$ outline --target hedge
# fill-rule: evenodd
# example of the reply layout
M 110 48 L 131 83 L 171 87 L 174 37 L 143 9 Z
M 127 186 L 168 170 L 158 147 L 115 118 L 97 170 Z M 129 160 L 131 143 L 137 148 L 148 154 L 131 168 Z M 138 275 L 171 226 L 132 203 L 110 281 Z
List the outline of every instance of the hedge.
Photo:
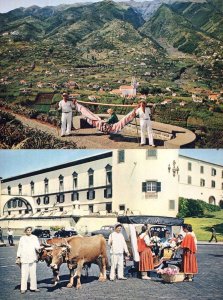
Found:
M 179 200 L 179 210 L 178 217 L 183 217 L 181 218 L 188 217 L 194 217 L 192 216 L 199 217 L 203 216 L 208 212 L 219 211 L 220 209 L 220 207 L 216 205 L 209 204 L 201 200 L 189 199 L 185 199 L 187 198 L 180 197 Z

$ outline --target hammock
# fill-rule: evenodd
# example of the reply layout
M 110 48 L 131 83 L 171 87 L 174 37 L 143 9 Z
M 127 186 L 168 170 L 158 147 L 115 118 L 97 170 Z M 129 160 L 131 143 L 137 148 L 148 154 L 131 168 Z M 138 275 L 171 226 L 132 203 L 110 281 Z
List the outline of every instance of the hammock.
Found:
M 102 132 L 107 133 L 116 133 L 120 131 L 121 131 L 121 129 L 135 118 L 135 110 L 133 110 L 125 116 L 118 122 L 114 124 L 108 124 L 98 116 L 95 114 L 94 114 L 88 109 L 82 105 L 78 103 L 76 103 L 76 110 L 80 113 L 85 117 L 87 122 L 94 127 L 95 127 Z

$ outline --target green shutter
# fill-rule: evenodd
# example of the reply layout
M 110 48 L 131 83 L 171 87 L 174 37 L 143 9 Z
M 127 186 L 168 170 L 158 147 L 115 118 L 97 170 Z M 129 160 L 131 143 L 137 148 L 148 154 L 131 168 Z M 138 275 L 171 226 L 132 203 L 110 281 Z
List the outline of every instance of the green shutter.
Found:
M 142 192 L 146 192 L 146 182 L 142 182 Z
M 157 182 L 156 192 L 161 192 L 161 182 Z

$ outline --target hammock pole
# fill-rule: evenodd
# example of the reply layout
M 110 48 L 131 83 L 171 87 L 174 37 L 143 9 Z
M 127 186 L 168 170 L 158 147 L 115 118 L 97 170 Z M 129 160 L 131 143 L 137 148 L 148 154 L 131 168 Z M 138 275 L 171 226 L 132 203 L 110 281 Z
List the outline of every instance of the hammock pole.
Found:
M 128 104 L 117 104 L 107 103 L 93 102 L 78 100 L 76 101 L 79 103 L 93 105 L 105 106 L 116 107 L 129 107 L 134 108 L 138 106 L 138 103 Z M 147 105 L 151 105 L 152 107 L 153 103 L 147 103 Z
M 137 106 L 139 104 L 117 104 L 107 103 L 93 102 L 78 100 L 76 101 L 79 103 L 93 105 L 105 106 L 118 107 L 131 107 L 133 108 Z

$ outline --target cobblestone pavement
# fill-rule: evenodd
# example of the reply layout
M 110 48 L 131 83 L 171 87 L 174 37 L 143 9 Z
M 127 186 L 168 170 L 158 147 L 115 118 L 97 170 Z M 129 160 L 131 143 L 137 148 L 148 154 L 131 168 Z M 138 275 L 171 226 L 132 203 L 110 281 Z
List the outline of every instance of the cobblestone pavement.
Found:
M 80 290 L 65 288 L 69 278 L 67 267 L 64 263 L 61 268 L 61 281 L 55 288 L 51 283 L 52 274 L 50 269 L 42 262 L 37 264 L 37 270 L 38 286 L 42 292 L 33 294 L 29 291 L 24 295 L 20 295 L 20 271 L 19 267 L 15 265 L 16 247 L 4 247 L 0 248 L 0 300 L 21 299 L 76 299 L 81 300 L 119 299 L 123 300 L 128 299 L 132 300 L 139 299 L 208 299 L 223 299 L 222 278 L 223 254 L 223 245 L 209 244 L 207 245 L 199 245 L 198 256 L 199 273 L 195 278 L 193 282 L 186 282 L 170 284 L 164 282 L 153 273 L 151 281 L 144 281 L 138 278 L 130 277 L 125 281 L 120 281 L 110 282 L 109 280 L 103 283 L 97 281 L 98 268 L 95 265 L 89 269 L 88 277 L 82 277 L 82 287 Z

